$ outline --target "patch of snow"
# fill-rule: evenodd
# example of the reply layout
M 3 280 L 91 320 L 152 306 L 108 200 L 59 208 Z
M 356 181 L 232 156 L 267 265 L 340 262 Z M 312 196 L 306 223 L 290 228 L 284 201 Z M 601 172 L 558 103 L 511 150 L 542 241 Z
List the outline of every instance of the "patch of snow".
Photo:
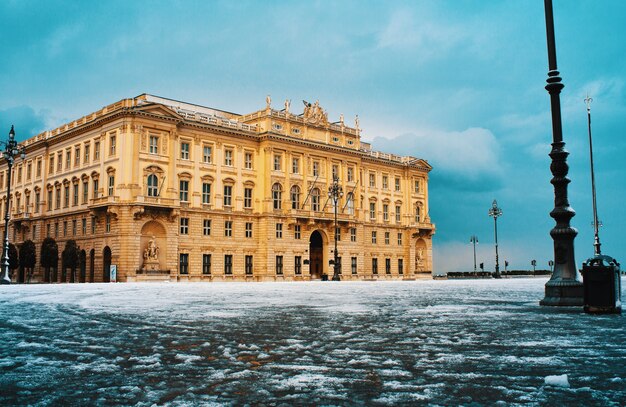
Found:
M 563 374 L 561 375 L 550 375 L 545 377 L 544 380 L 545 385 L 557 387 L 569 388 L 570 384 L 568 380 L 568 376 L 567 374 Z

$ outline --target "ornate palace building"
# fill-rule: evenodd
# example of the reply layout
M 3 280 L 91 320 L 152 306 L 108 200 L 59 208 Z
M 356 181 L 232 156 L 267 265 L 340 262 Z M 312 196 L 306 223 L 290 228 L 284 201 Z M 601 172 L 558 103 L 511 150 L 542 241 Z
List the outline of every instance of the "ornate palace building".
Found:
M 109 281 L 112 266 L 117 270 L 117 281 L 222 281 L 226 280 L 259 281 L 316 279 L 333 274 L 330 260 L 334 258 L 334 240 L 337 235 L 342 280 L 381 279 L 409 279 L 430 276 L 432 269 L 432 236 L 435 229 L 428 216 L 428 174 L 431 169 L 426 160 L 371 151 L 370 145 L 361 141 L 358 117 L 353 128 L 344 123 L 343 116 L 332 124 L 318 102 L 304 104 L 304 111 L 292 112 L 289 100 L 282 109 L 274 109 L 268 96 L 265 107 L 246 116 L 145 94 L 125 99 L 58 128 L 25 141 L 26 159 L 18 159 L 12 169 L 10 241 L 18 246 L 31 239 L 37 246 L 37 262 L 31 281 Z M 55 239 L 59 249 L 58 269 L 48 273 L 39 265 L 41 245 L 46 236 Z M 69 239 L 75 240 L 81 252 L 76 274 L 68 275 L 60 255 Z M 344 191 L 336 209 L 328 192 L 335 176 Z M 1 210 L 6 210 L 6 161 L 0 166 Z M 335 209 L 338 223 L 335 231 Z

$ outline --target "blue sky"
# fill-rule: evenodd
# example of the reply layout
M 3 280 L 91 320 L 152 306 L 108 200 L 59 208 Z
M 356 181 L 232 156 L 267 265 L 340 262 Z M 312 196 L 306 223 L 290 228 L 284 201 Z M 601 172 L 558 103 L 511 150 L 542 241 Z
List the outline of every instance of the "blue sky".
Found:
M 553 206 L 549 153 L 552 138 L 548 95 L 544 88 L 548 68 L 542 0 L 496 1 L 471 0 L 429 1 L 213 1 L 109 1 L 105 2 L 19 1 L 0 1 L 0 47 L 3 57 L 0 73 L 0 131 L 7 131 L 13 123 L 21 140 L 91 112 L 117 100 L 144 92 L 241 113 L 251 112 L 263 106 L 268 93 L 276 106 L 289 97 L 297 107 L 301 99 L 318 100 L 336 121 L 342 112 L 349 122 L 358 113 L 365 140 L 379 150 L 427 159 L 433 166 L 430 183 L 430 216 L 437 226 L 434 249 L 436 271 L 470 270 L 473 266 L 470 235 L 479 236 L 478 261 L 494 269 L 493 220 L 486 215 L 494 197 L 505 213 L 498 221 L 501 260 L 508 260 L 513 269 L 528 269 L 533 258 L 545 269 L 553 251 L 549 231 L 555 222 L 548 215 Z M 626 46 L 626 2 L 619 0 L 588 1 L 554 0 L 558 64 L 565 86 L 562 95 L 564 137 L 570 154 L 570 202 L 577 214 L 571 223 L 580 230 L 575 242 L 577 264 L 593 254 L 592 220 L 585 98 L 587 91 L 593 97 L 592 112 L 599 213 L 603 251 L 623 262 L 626 252 L 620 230 L 626 229 L 626 190 Z

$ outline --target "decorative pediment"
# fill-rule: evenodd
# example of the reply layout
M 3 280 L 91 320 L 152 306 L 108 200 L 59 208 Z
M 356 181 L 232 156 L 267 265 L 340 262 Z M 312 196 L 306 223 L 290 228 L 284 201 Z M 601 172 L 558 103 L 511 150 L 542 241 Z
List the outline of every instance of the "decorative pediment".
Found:
M 160 104 L 150 103 L 136 108 L 135 111 L 142 112 L 147 114 L 161 116 L 169 118 L 184 119 L 182 116 L 173 110 L 165 106 Z

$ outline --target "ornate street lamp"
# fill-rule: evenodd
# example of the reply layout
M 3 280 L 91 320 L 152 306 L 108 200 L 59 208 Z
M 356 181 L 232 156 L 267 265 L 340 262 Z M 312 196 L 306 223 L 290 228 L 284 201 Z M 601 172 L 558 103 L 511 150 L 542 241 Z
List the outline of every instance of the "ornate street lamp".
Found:
M 497 205 L 497 201 L 494 199 L 492 206 L 489 210 L 488 213 L 489 216 L 494 218 L 495 245 L 495 271 L 494 278 L 499 278 L 501 277 L 499 269 L 498 242 L 497 235 L 497 218 L 503 214 L 502 210 Z
M 342 188 L 339 184 L 338 176 L 333 176 L 333 183 L 329 186 L 328 193 L 328 197 L 332 200 L 334 208 L 334 253 L 333 270 L 333 274 L 332 281 L 340 281 L 340 276 L 339 271 L 340 265 L 338 259 L 338 251 L 337 216 L 338 203 L 339 199 L 343 196 L 343 192 Z
M 555 207 L 549 214 L 557 223 L 550 232 L 553 241 L 554 259 L 555 265 L 551 278 L 545 285 L 545 298 L 540 301 L 540 305 L 553 306 L 572 306 L 583 305 L 583 287 L 576 266 L 574 252 L 574 240 L 578 231 L 570 225 L 571 218 L 575 215 L 575 211 L 570 207 L 567 188 L 570 181 L 567 176 L 569 168 L 567 162 L 568 153 L 565 149 L 565 144 L 563 140 L 561 116 L 560 93 L 564 86 L 561 82 L 561 78 L 557 66 L 552 0 L 544 0 L 545 10 L 549 69 L 546 89 L 550 96 L 552 120 L 552 149 L 549 155 L 552 160 L 550 167 L 553 177 L 550 181 L 554 187 L 554 199 Z
M 1 272 L 0 279 L 0 284 L 10 284 L 11 280 L 9 276 L 9 231 L 10 209 L 11 185 L 11 169 L 16 157 L 20 155 L 23 160 L 25 157 L 25 147 L 18 144 L 15 140 L 15 133 L 13 125 L 9 133 L 9 138 L 7 142 L 0 142 L 5 148 L 0 154 L 6 160 L 8 168 L 7 173 L 7 196 L 5 212 L 5 220 L 4 241 L 2 257 L 0 261 Z
M 476 254 L 476 244 L 478 243 L 478 239 L 476 235 L 472 235 L 470 238 L 470 243 L 473 243 L 474 264 L 474 273 L 476 276 L 477 271 Z
M 593 99 L 588 96 L 584 100 L 587 107 L 588 129 L 589 144 L 590 160 L 591 174 L 592 196 L 593 219 L 594 237 L 594 256 L 601 256 L 601 245 L 599 237 L 599 227 L 601 224 L 598 219 L 596 197 L 595 179 L 593 155 L 592 139 L 590 106 Z

